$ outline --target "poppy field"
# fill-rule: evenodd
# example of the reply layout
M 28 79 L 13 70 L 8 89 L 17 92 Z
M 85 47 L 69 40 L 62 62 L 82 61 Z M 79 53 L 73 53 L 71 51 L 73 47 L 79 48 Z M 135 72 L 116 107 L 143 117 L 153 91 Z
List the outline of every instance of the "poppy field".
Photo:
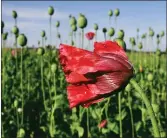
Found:
M 159 138 L 165 138 L 167 130 L 166 122 L 167 118 L 166 67 L 166 51 L 161 51 L 161 41 L 166 38 L 165 29 L 158 32 L 154 32 L 154 28 L 149 28 L 143 33 L 136 27 L 136 36 L 128 38 L 131 49 L 127 48 L 127 43 L 124 39 L 125 33 L 123 29 L 118 30 L 117 22 L 121 13 L 121 9 L 117 9 L 106 11 L 106 15 L 109 23 L 113 20 L 115 25 L 110 28 L 101 28 L 105 38 L 102 42 L 98 40 L 98 35 L 100 26 L 95 21 L 91 32 L 85 32 L 85 29 L 89 23 L 86 15 L 79 13 L 77 18 L 69 14 L 69 22 L 65 23 L 71 28 L 68 41 L 63 41 L 60 28 L 61 22 L 56 20 L 56 34 L 52 34 L 52 18 L 55 12 L 53 5 L 48 8 L 48 18 L 49 34 L 46 34 L 46 30 L 41 30 L 40 39 L 37 46 L 30 48 L 27 44 L 29 39 L 24 32 L 20 32 L 18 24 L 19 12 L 13 10 L 11 14 L 14 26 L 11 29 L 12 36 L 15 40 L 11 47 L 8 46 L 9 34 L 5 29 L 6 25 L 4 21 L 1 21 L 1 37 L 2 41 L 1 54 L 1 134 L 3 138 L 120 138 L 150 138 L 154 137 Z M 143 51 L 143 48 L 149 46 L 154 43 L 156 46 L 156 51 Z M 51 41 L 56 38 L 56 44 Z M 90 50 L 91 45 L 94 49 Z

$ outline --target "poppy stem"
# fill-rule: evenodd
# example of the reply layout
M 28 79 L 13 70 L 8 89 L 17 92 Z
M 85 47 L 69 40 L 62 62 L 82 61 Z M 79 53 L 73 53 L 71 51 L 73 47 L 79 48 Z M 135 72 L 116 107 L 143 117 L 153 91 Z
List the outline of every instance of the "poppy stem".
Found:
M 87 108 L 87 134 L 88 138 L 90 138 L 89 125 L 89 108 Z
M 23 108 L 24 104 L 23 89 L 23 49 L 21 46 L 21 90 L 22 104 L 22 112 L 21 123 L 23 126 L 23 120 L 24 112 Z
M 120 131 L 120 138 L 122 138 L 123 134 L 122 136 L 122 120 L 121 107 L 121 92 L 119 92 L 118 95 L 118 102 L 119 116 L 119 123 L 120 129 L 119 127 Z
M 82 29 L 82 48 L 83 50 L 84 42 L 84 29 Z
M 146 95 L 138 84 L 134 79 L 131 79 L 130 82 L 135 89 L 141 96 L 143 101 L 146 106 L 148 113 L 150 117 L 153 129 L 154 134 L 154 138 L 155 137 L 161 138 L 160 133 L 158 128 L 158 124 L 156 119 L 155 114 L 149 100 L 148 99 Z

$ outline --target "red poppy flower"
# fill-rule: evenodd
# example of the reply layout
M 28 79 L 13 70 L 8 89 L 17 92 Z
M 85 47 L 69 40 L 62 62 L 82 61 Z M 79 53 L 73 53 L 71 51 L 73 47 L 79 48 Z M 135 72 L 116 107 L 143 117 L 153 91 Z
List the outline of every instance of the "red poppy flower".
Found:
M 97 126 L 100 128 L 104 128 L 106 126 L 107 122 L 107 120 L 105 120 L 101 121 L 101 123 Z
M 88 40 L 92 40 L 94 38 L 95 34 L 96 33 L 91 32 L 87 32 L 89 33 L 86 33 L 86 36 Z
M 17 50 L 16 52 L 16 50 L 12 50 L 11 53 L 14 58 L 16 55 Z
M 83 105 L 81 106 L 87 107 L 92 104 L 99 102 L 105 98 L 105 97 L 110 96 L 112 92 L 117 91 L 125 87 L 128 83 L 130 79 L 133 75 L 133 68 L 128 59 L 123 49 L 115 42 L 107 41 L 103 42 L 94 42 L 94 51 L 92 52 L 82 49 L 67 45 L 61 44 L 59 54 L 60 62 L 63 68 L 67 82 L 70 84 L 67 88 L 67 92 L 68 98 L 70 105 L 70 109 L 78 105 Z

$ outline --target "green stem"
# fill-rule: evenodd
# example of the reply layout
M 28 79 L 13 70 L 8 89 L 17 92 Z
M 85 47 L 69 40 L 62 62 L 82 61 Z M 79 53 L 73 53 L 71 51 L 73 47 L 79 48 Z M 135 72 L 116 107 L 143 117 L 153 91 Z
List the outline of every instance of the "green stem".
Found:
M 122 136 L 122 120 L 121 107 L 121 92 L 119 92 L 118 95 L 118 103 L 119 117 L 119 124 L 120 134 L 120 138 L 122 138 L 123 134 Z
M 29 91 L 30 85 L 30 81 L 29 70 L 28 72 L 28 89 L 27 87 L 28 91 L 28 100 L 30 96 L 30 89 Z
M 21 88 L 22 102 L 22 114 L 21 123 L 23 126 L 23 122 L 24 110 L 23 111 L 24 102 L 23 89 L 23 49 L 21 46 Z
M 5 93 L 5 52 L 4 54 L 5 50 L 5 41 L 3 39 L 3 52 L 2 50 L 3 54 L 3 87 L 2 85 L 3 89 L 3 96 Z
M 89 123 L 89 108 L 87 108 L 86 112 L 87 110 L 87 134 L 88 138 L 90 138 Z
M 131 79 L 130 82 L 136 90 L 141 96 L 144 103 L 146 105 L 147 111 L 150 117 L 153 129 L 154 135 L 154 137 L 160 138 L 160 133 L 158 128 L 158 124 L 156 118 L 152 107 L 146 95 L 141 88 L 134 79 Z
M 49 19 L 50 29 L 50 46 L 52 42 L 51 33 L 51 15 Z
M 84 46 L 84 29 L 82 29 L 82 50 Z

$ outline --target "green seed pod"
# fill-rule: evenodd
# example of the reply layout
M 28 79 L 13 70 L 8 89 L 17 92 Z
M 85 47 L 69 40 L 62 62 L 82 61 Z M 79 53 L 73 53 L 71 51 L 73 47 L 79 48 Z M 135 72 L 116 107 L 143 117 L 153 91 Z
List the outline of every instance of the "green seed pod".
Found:
M 95 22 L 94 26 L 94 30 L 96 30 L 97 32 L 98 28 L 98 26 Z
M 87 25 L 87 20 L 85 16 L 81 14 L 80 13 L 78 20 L 78 27 L 82 29 L 86 27 Z
M 3 27 L 5 26 L 3 21 L 1 21 L 1 29 L 5 28 Z
M 159 34 L 156 35 L 157 39 L 161 36 Z
M 131 91 L 132 87 L 130 83 L 126 86 L 125 90 L 128 92 Z
M 144 34 L 140 37 L 143 39 L 147 38 L 146 37 L 146 35 Z
M 48 10 L 48 14 L 51 15 L 55 14 L 54 13 L 54 8 L 51 6 L 49 6 Z
M 114 14 L 116 17 L 119 16 L 120 12 L 119 9 L 115 9 L 114 12 Z
M 25 35 L 24 34 L 20 34 L 17 39 L 18 44 L 23 47 L 24 46 L 27 44 L 27 39 Z
M 70 19 L 70 26 L 78 24 L 77 23 L 77 22 L 76 18 L 72 16 Z
M 109 16 L 111 17 L 113 15 L 113 11 L 111 10 L 109 10 L 108 15 Z
M 58 20 L 56 23 L 56 27 L 58 28 L 60 26 L 60 22 Z
M 17 34 L 19 34 L 19 30 L 17 26 L 14 26 L 12 29 L 12 33 L 16 35 Z
M 8 33 L 6 32 L 7 33 L 3 33 L 2 36 L 3 40 L 7 40 Z
M 51 70 L 54 74 L 56 72 L 57 66 L 54 62 L 51 66 Z
M 159 56 L 161 56 L 161 52 L 160 49 L 157 49 L 156 51 L 156 55 Z
M 147 77 L 148 81 L 153 81 L 153 79 L 154 77 L 152 73 L 149 73 Z
M 138 45 L 138 48 L 141 49 L 143 48 L 142 42 L 141 41 Z
M 44 54 L 45 52 L 44 48 L 41 47 L 37 49 L 37 54 L 40 55 L 40 56 Z
M 15 20 L 17 17 L 17 12 L 16 11 L 12 11 L 12 15 Z
M 18 106 L 18 101 L 16 100 L 14 100 L 14 107 L 17 108 Z
M 72 31 L 76 32 L 77 31 L 77 27 L 74 23 L 71 27 L 72 29 Z
M 117 38 L 113 41 L 118 42 L 116 43 L 120 46 L 126 51 L 126 45 L 125 41 L 119 38 Z
M 41 37 L 45 37 L 45 32 L 44 29 L 41 33 Z
M 135 38 L 133 36 L 130 40 L 130 42 L 132 45 L 133 46 L 137 45 L 136 44 Z
M 123 40 L 124 36 L 124 31 L 122 30 L 121 29 L 118 33 L 118 38 Z
M 160 34 L 160 35 L 162 38 L 165 34 L 163 30 Z
M 106 30 L 108 29 L 104 28 L 102 29 L 103 33 L 106 33 L 108 31 Z
M 114 28 L 110 28 L 108 31 L 108 36 L 112 37 L 113 35 L 114 37 L 115 32 Z
M 149 36 L 152 37 L 154 36 L 154 31 L 151 29 L 149 32 Z
M 21 127 L 17 133 L 17 138 L 24 138 L 25 136 L 25 130 L 22 128 Z

